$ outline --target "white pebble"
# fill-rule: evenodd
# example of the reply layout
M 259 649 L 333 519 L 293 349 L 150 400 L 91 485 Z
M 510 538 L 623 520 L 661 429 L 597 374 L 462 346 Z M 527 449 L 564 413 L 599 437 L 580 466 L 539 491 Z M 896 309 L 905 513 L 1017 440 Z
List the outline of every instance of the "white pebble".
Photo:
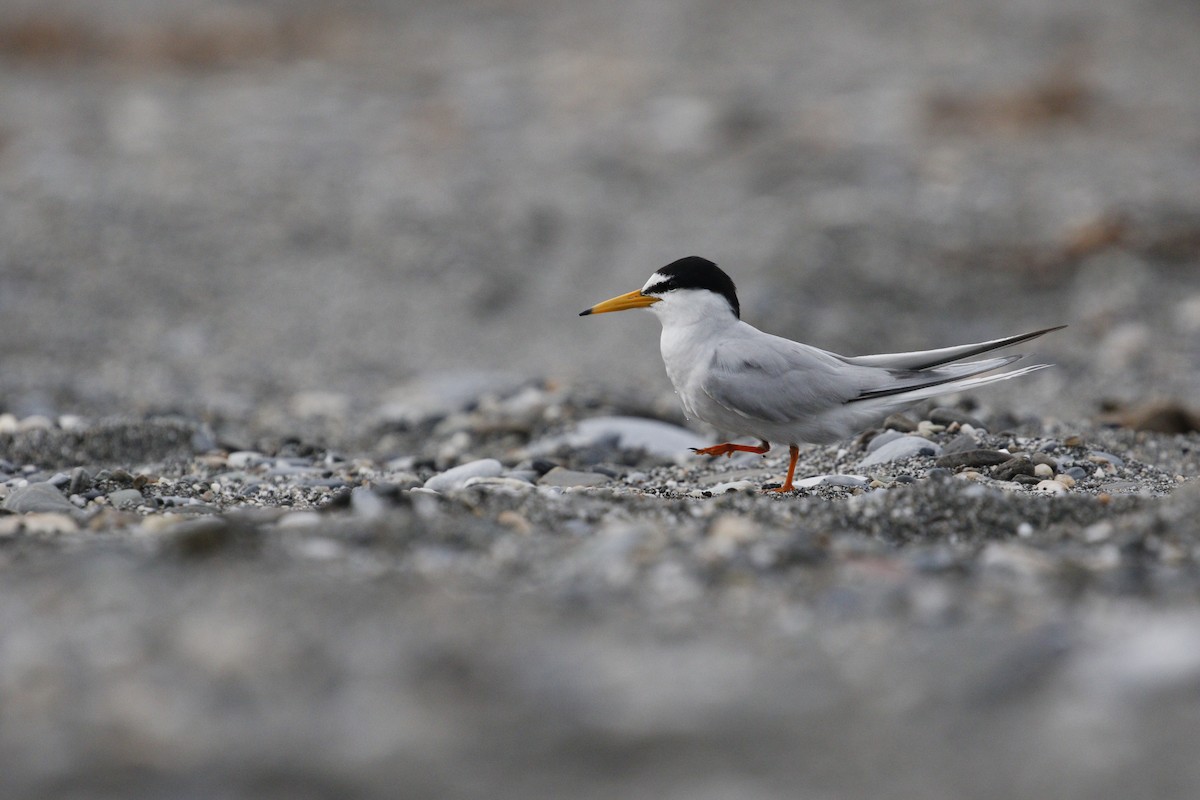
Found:
M 1029 522 L 1022 522 L 1017 527 L 1016 532 L 1019 537 L 1024 538 L 1028 538 L 1032 536 L 1034 532 L 1034 528 Z
M 265 458 L 262 453 L 254 451 L 233 451 L 227 458 L 227 464 L 232 469 L 244 469 L 248 467 L 262 462 Z
M 1059 475 L 1055 476 L 1054 480 L 1062 484 L 1068 489 L 1074 487 L 1076 482 L 1074 478 L 1067 474 L 1064 473 Z
M 946 430 L 946 426 L 933 423 L 932 421 L 927 420 L 923 420 L 918 423 L 917 432 L 919 435 L 927 437 L 935 433 L 941 432 Z
M 424 488 L 437 492 L 443 492 L 463 487 L 470 478 L 481 477 L 498 477 L 504 468 L 497 459 L 480 459 L 463 464 L 431 477 L 424 483 Z
M 1054 471 L 1052 467 L 1047 464 L 1039 463 L 1034 466 L 1034 475 L 1046 479 L 1054 477 Z

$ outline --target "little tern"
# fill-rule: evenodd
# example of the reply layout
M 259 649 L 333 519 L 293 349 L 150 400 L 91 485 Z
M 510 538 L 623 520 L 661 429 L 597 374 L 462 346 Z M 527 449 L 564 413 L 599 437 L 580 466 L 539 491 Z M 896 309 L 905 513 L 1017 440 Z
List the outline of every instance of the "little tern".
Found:
M 959 363 L 963 359 L 1029 340 L 1064 327 L 1060 326 L 983 342 L 922 351 L 848 357 L 766 333 L 741 320 L 735 283 L 715 263 L 697 256 L 687 256 L 657 270 L 642 288 L 607 300 L 581 312 L 582 316 L 648 307 L 662 322 L 660 348 L 665 367 L 686 415 L 709 423 L 722 432 L 757 438 L 761 445 L 723 443 L 692 451 L 713 457 L 743 452 L 766 454 L 772 442 L 789 444 L 790 458 L 786 479 L 774 492 L 791 492 L 801 443 L 827 443 L 846 438 L 885 419 L 887 415 L 926 398 L 966 390 L 1025 375 L 1051 365 L 1043 363 L 985 376 L 1024 357 L 1012 355 Z

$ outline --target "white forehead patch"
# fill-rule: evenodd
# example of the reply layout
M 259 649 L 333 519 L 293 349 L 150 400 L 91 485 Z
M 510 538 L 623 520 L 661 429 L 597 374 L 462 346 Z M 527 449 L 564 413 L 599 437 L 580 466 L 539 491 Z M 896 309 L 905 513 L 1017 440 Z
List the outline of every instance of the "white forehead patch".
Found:
M 654 291 L 659 287 L 667 283 L 669 279 L 665 276 L 658 272 L 654 272 L 650 277 L 640 291 L 644 294 Z

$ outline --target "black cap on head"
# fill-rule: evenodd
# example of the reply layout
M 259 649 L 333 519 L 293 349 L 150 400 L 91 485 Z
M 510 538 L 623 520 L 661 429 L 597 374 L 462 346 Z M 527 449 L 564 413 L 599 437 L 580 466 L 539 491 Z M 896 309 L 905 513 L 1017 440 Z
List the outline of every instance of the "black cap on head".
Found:
M 643 290 L 645 294 L 659 295 L 672 290 L 681 289 L 705 289 L 722 296 L 729 302 L 735 316 L 740 318 L 740 307 L 736 293 L 736 288 L 732 279 L 713 262 L 698 256 L 689 256 L 673 262 L 659 269 L 655 274 L 661 278 Z

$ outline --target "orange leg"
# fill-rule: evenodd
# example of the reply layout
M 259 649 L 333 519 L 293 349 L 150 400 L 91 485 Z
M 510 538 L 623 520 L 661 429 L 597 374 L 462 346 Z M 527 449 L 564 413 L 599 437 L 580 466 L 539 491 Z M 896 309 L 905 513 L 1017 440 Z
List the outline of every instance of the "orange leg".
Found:
M 793 481 L 799 454 L 799 446 L 794 444 L 790 446 L 790 461 L 786 479 L 783 485 L 767 491 L 782 492 L 789 492 L 794 490 Z
M 761 446 L 754 446 L 729 443 L 724 443 L 705 448 L 691 448 L 693 452 L 697 454 L 717 457 L 724 455 L 732 457 L 735 452 L 748 452 L 758 454 L 764 454 L 769 451 L 770 445 L 766 441 L 762 441 Z

